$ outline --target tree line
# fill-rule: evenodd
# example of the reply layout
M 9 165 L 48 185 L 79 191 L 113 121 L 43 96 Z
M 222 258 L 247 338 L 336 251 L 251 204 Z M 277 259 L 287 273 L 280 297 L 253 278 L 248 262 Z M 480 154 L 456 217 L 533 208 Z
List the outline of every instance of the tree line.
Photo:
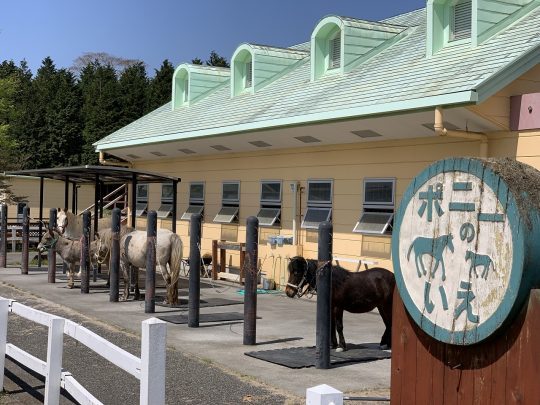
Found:
M 70 69 L 58 68 L 50 56 L 44 59 L 34 76 L 25 61 L 16 64 L 11 59 L 0 62 L 0 171 L 94 164 L 98 164 L 98 157 L 94 150 L 93 143 L 166 103 L 171 100 L 171 82 L 175 67 L 166 59 L 150 78 L 147 74 L 145 64 L 141 61 L 118 58 L 104 53 L 90 53 L 77 58 Z M 212 50 L 209 59 L 205 62 L 198 58 L 193 59 L 191 63 L 229 67 L 227 60 Z

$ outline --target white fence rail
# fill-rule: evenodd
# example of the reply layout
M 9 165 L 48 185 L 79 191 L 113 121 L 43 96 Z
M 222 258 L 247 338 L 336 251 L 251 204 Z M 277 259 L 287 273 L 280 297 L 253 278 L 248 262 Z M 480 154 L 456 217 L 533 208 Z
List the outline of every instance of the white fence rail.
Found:
M 140 380 L 140 404 L 160 405 L 165 403 L 165 371 L 166 349 L 166 322 L 153 318 L 142 321 L 141 359 L 113 344 L 88 329 L 69 320 L 26 306 L 15 301 L 0 297 L 0 392 L 3 388 L 5 356 L 7 356 L 45 377 L 45 404 L 50 405 L 59 404 L 61 387 L 63 388 L 81 404 L 102 404 L 99 400 L 87 391 L 69 372 L 62 369 L 63 345 L 63 338 L 65 334 L 75 339 L 106 359 Z M 47 361 L 35 357 L 18 347 L 7 342 L 7 328 L 9 311 L 13 313 L 47 327 L 48 331 Z

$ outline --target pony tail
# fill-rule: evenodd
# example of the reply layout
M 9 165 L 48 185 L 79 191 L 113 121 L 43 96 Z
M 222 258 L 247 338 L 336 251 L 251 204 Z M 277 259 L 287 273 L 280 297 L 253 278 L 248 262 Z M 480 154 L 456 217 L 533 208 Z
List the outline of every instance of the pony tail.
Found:
M 174 234 L 172 237 L 172 246 L 171 259 L 170 263 L 171 267 L 170 271 L 171 273 L 171 277 L 177 279 L 180 271 L 181 263 L 183 255 L 183 244 L 181 239 L 178 235 Z

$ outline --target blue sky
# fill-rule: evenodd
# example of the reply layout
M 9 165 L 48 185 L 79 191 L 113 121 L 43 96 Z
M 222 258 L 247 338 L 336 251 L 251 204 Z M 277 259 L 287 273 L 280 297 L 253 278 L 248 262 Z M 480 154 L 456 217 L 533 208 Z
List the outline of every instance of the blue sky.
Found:
M 89 1 L 73 0 L 25 0 L 21 1 L 3 1 L 0 10 L 0 59 L 26 60 L 34 73 L 44 57 L 51 56 L 58 67 L 70 67 L 75 58 L 86 52 L 105 52 L 121 57 L 144 60 L 150 76 L 166 57 L 176 66 L 198 56 L 204 60 L 213 49 L 228 59 L 240 43 L 247 42 L 278 46 L 285 46 L 307 41 L 318 20 L 329 13 L 371 20 L 378 20 L 423 7 L 426 0 L 379 0 L 374 2 L 363 0 L 273 0 L 264 2 L 256 0 L 203 0 L 189 2 L 178 0 L 93 0 Z

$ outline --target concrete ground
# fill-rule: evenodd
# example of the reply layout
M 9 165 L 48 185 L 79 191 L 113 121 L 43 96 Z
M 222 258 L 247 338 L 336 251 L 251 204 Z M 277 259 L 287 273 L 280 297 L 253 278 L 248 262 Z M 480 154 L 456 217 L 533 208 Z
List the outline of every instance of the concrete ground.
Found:
M 353 396 L 389 396 L 390 376 L 390 360 L 341 365 L 329 370 L 320 370 L 313 368 L 291 369 L 246 356 L 244 352 L 282 348 L 315 346 L 315 299 L 290 299 L 282 293 L 258 295 L 257 346 L 246 346 L 242 344 L 243 322 L 228 322 L 201 324 L 199 328 L 189 328 L 185 325 L 168 324 L 167 340 L 170 350 L 167 355 L 168 369 L 191 374 L 195 363 L 212 370 L 219 370 L 238 379 L 236 383 L 228 382 L 237 388 L 221 394 L 221 403 L 238 403 L 241 392 L 241 402 L 272 403 L 302 403 L 306 388 L 325 383 Z M 144 301 L 111 303 L 103 280 L 91 284 L 91 294 L 82 295 L 79 288 L 67 289 L 65 280 L 59 280 L 54 284 L 48 284 L 46 271 L 33 271 L 28 275 L 21 275 L 19 268 L 0 269 L 0 294 L 12 294 L 8 297 L 20 300 L 37 300 L 54 312 L 71 319 L 84 319 L 90 329 L 100 332 L 107 331 L 122 332 L 136 339 L 140 334 L 141 321 L 150 317 L 144 311 Z M 344 332 L 347 343 L 367 343 L 378 342 L 384 330 L 383 322 L 376 312 L 364 314 L 344 314 Z M 219 282 L 209 283 L 203 280 L 207 287 L 201 289 L 201 299 L 216 298 L 242 299 L 238 292 L 240 286 Z M 201 377 L 199 390 L 218 393 L 220 385 L 224 384 L 219 378 Z M 243 304 L 200 309 L 202 314 L 228 312 L 243 312 Z M 187 310 L 182 310 L 156 306 L 156 315 L 187 314 Z M 241 389 L 241 382 L 263 390 L 252 396 L 247 388 Z M 194 399 L 184 403 L 207 403 L 202 393 L 199 400 Z M 178 398 L 171 398 L 172 392 L 168 392 L 168 403 L 179 403 Z M 187 296 L 187 290 L 181 290 L 180 297 Z M 20 260 L 20 255 L 11 257 L 11 261 Z M 173 351 L 180 356 L 172 356 Z

